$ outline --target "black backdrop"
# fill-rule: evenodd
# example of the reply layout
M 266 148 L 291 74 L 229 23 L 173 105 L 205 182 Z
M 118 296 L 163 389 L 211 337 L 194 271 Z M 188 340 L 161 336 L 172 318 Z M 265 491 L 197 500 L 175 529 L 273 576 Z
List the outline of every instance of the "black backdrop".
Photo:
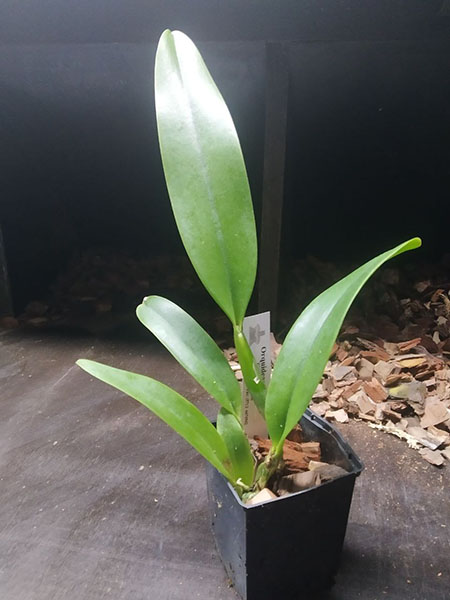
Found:
M 422 234 L 429 253 L 436 256 L 448 250 L 449 79 L 449 3 L 438 0 L 303 0 L 287 1 L 161 0 L 21 1 L 0 1 L 0 148 L 0 218 L 16 307 L 41 293 L 75 249 L 104 243 L 145 252 L 178 252 L 180 248 L 164 188 L 156 138 L 152 86 L 153 59 L 158 36 L 165 27 L 182 29 L 197 42 L 233 113 L 246 157 L 257 211 L 261 192 L 264 123 L 265 41 L 279 40 L 288 44 L 290 81 L 283 252 L 300 256 L 308 252 L 331 259 L 356 255 L 362 259 L 410 235 Z

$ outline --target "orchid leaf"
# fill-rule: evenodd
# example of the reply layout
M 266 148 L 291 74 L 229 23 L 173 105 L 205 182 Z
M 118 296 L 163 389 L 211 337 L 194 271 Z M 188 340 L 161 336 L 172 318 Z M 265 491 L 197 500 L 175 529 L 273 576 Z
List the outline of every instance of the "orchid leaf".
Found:
M 228 109 L 197 49 L 190 39 L 182 33 L 167 30 L 162 34 L 157 51 L 155 69 L 155 100 L 160 148 L 167 186 L 175 218 L 184 246 L 195 269 L 205 287 L 235 326 L 242 322 L 253 288 L 256 272 L 256 231 L 251 196 L 244 162 L 237 134 Z
M 224 441 L 228 449 L 233 465 L 234 471 L 236 478 L 241 480 L 245 485 L 250 486 L 253 482 L 255 463 L 248 439 L 240 423 L 234 415 L 222 408 L 218 414 L 217 423 L 217 429 Z
M 346 314 L 357 294 L 368 279 L 386 261 L 406 251 L 419 247 L 421 243 L 420 238 L 414 238 L 371 260 L 326 290 L 309 304 L 294 323 L 285 340 L 275 365 L 266 396 L 265 414 L 270 436 L 275 446 L 275 452 L 281 452 L 284 440 L 305 411 L 320 380 L 334 343 Z
M 149 377 L 115 368 L 91 360 L 80 359 L 76 363 L 86 371 L 97 378 L 127 394 L 145 406 L 159 417 L 182 437 L 220 472 L 233 483 L 236 481 L 230 456 L 224 441 L 210 421 L 190 402 L 182 396 L 167 386 Z
M 244 381 L 259 412 L 264 418 L 264 413 L 266 390 L 266 385 L 262 378 L 251 349 L 245 336 L 242 330 L 234 328 L 234 342 Z
M 241 403 L 241 394 L 239 385 L 223 353 L 213 340 L 199 324 L 183 310 L 171 301 L 158 296 L 151 296 L 144 299 L 143 303 L 137 307 L 137 315 L 140 320 L 160 341 L 176 359 L 203 388 L 231 413 L 240 419 Z

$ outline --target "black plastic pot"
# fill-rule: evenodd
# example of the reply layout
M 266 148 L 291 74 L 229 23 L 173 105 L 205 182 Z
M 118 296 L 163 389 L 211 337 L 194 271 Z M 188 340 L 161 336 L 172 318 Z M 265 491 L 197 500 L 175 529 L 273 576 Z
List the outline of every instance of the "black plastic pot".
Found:
M 332 585 L 338 568 L 345 534 L 355 479 L 363 469 L 363 464 L 337 430 L 324 420 L 308 410 L 300 422 L 306 439 L 320 442 L 323 460 L 340 466 L 347 470 L 347 474 L 314 488 L 253 506 L 244 505 L 232 487 L 220 473 L 207 463 L 207 484 L 213 531 L 217 548 L 227 572 L 236 590 L 244 600 L 273 600 L 277 598 L 285 600 L 310 600 L 312 594 Z

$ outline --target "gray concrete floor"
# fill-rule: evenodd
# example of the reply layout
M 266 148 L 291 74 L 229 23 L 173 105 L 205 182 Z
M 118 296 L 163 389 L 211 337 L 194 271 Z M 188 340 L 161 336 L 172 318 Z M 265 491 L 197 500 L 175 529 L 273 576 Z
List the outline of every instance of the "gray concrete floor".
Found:
M 216 553 L 209 527 L 202 459 L 161 422 L 133 400 L 92 379 L 73 364 L 77 358 L 88 357 L 155 376 L 190 397 L 211 418 L 217 409 L 204 392 L 180 369 L 167 353 L 150 341 L 129 341 L 15 331 L 0 333 L 0 596 L 1 600 L 236 600 Z M 449 479 L 450 467 L 440 470 L 427 464 L 402 442 L 371 430 L 360 422 L 340 427 L 367 466 L 357 482 L 340 573 L 335 587 L 325 597 L 330 600 L 448 600 L 450 596 L 450 526 Z

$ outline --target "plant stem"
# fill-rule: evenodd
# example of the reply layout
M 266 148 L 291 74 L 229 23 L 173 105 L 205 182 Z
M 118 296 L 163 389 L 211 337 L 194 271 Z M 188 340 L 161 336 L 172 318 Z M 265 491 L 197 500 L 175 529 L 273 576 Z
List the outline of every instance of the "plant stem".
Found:
M 265 488 L 271 478 L 276 472 L 277 470 L 281 470 L 283 466 L 283 453 L 275 453 L 272 447 L 265 459 L 258 467 L 255 478 L 254 490 L 259 491 Z
M 245 383 L 260 413 L 264 418 L 264 414 L 266 391 L 266 387 L 258 368 L 255 362 L 253 354 L 243 333 L 242 326 L 234 326 L 233 330 L 234 336 L 234 341 L 239 362 Z

